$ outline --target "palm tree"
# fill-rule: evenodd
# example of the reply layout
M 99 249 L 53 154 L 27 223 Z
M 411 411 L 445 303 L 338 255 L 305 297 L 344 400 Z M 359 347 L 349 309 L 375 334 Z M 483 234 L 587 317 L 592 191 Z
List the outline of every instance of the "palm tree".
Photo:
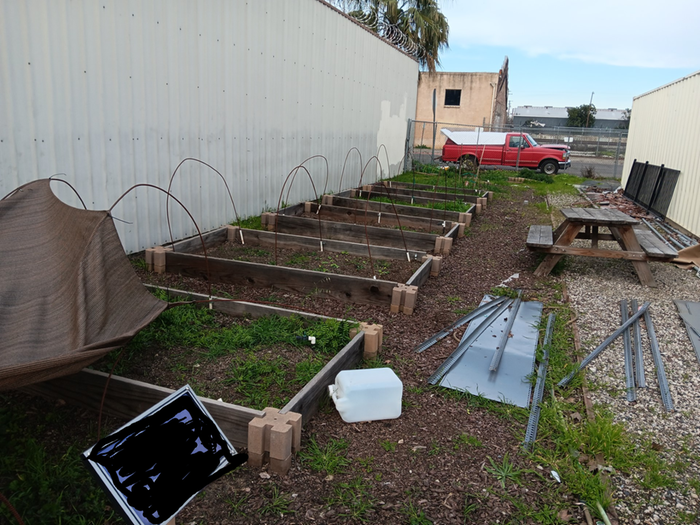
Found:
M 448 47 L 449 26 L 446 18 L 439 8 L 438 0 L 336 0 L 336 5 L 383 37 L 418 57 L 421 66 L 429 71 L 434 72 L 439 64 L 439 52 Z

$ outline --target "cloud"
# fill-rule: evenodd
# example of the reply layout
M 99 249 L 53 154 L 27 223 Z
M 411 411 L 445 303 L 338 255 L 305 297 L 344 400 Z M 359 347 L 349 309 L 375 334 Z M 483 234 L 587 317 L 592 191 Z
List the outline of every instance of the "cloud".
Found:
M 648 0 L 588 0 L 575 3 L 564 0 L 502 0 L 498 2 L 482 2 L 455 0 L 441 3 L 450 25 L 450 46 L 454 48 L 484 45 L 518 49 L 531 56 L 547 55 L 564 60 L 606 65 L 657 68 L 689 68 L 700 69 L 700 31 L 697 26 L 700 16 L 700 2 L 696 0 L 667 0 L 661 3 Z

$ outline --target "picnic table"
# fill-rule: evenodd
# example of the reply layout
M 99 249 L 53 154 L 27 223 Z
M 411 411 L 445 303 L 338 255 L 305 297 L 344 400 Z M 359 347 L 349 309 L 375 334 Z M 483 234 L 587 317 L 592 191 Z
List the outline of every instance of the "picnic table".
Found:
M 526 245 L 530 250 L 542 252 L 547 254 L 534 273 L 538 277 L 547 276 L 563 255 L 574 255 L 578 256 L 627 259 L 631 261 L 643 285 L 654 287 L 656 284 L 650 270 L 649 261 L 670 261 L 677 257 L 677 252 L 657 238 L 635 219 L 616 209 L 578 208 L 564 208 L 560 210 L 566 220 L 553 232 L 551 226 L 532 225 L 530 229 Z M 621 249 L 617 250 L 598 248 L 599 240 L 617 241 Z M 592 241 L 590 247 L 574 247 L 570 244 L 576 239 L 584 239 Z M 607 229 L 608 233 L 600 230 Z

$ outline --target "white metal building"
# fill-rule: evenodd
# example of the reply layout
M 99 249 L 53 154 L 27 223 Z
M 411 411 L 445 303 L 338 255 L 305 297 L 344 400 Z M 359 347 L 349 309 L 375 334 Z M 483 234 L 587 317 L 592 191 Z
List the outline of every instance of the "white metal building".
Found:
M 625 186 L 634 160 L 681 170 L 667 213 L 668 219 L 697 236 L 700 236 L 700 147 L 700 71 L 634 98 L 621 185 Z
M 364 164 L 385 144 L 379 155 L 386 170 L 387 158 L 395 175 L 403 156 L 408 118 L 415 118 L 418 62 L 320 0 L 0 0 L 0 198 L 22 183 L 60 173 L 77 189 L 90 209 L 106 209 L 133 184 L 145 182 L 167 188 L 171 174 L 181 160 L 193 156 L 210 164 L 224 174 L 242 218 L 277 206 L 284 180 L 291 169 L 312 155 L 324 155 L 330 164 L 327 191 L 338 192 L 341 171 L 349 149 L 358 147 Z M 231 221 L 235 217 L 222 180 L 207 168 L 187 161 L 174 178 L 172 193 L 186 205 L 204 231 Z M 134 252 L 169 240 L 163 193 L 140 187 L 114 207 L 114 216 L 130 223 L 116 223 L 127 252 Z M 285 189 L 283 200 L 294 202 L 315 196 L 307 175 L 301 170 L 288 197 Z M 175 239 L 196 233 L 186 215 L 171 202 Z M 326 183 L 326 161 L 316 158 L 307 163 L 319 195 Z M 359 154 L 350 153 L 342 189 L 359 184 Z M 51 185 L 68 204 L 80 203 L 64 184 Z M 371 165 L 364 180 L 369 182 L 378 178 L 376 166 Z

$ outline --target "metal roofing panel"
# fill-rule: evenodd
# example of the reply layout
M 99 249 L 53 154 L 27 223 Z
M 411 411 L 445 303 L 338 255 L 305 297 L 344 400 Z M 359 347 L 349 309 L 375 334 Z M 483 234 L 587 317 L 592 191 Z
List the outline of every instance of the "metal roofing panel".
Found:
M 498 370 L 494 372 L 489 371 L 489 367 L 508 320 L 511 310 L 507 310 L 483 332 L 462 356 L 452 366 L 441 379 L 438 385 L 452 389 L 466 391 L 472 394 L 526 408 L 530 405 L 532 385 L 529 378 L 534 369 L 536 350 L 539 336 L 538 327 L 542 312 L 542 303 L 531 301 L 521 303 L 511 330 L 512 336 L 507 343 Z M 467 338 L 489 314 L 487 313 L 472 321 L 463 336 L 462 341 Z M 493 300 L 487 296 L 481 304 Z

